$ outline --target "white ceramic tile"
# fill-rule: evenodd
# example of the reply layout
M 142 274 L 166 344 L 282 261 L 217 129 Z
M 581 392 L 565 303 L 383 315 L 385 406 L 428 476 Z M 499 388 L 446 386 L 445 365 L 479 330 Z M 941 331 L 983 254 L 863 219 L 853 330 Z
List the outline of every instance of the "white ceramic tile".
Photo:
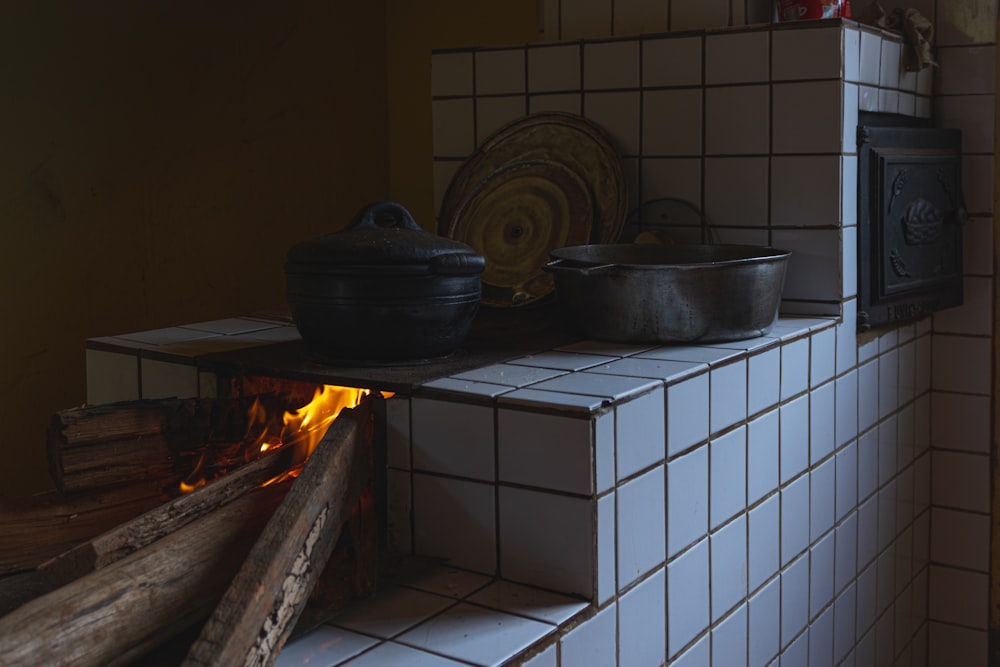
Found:
M 94 405 L 139 399 L 139 360 L 137 355 L 112 352 L 102 350 L 86 349 L 86 396 L 88 405 Z
M 990 538 L 989 517 L 985 515 L 936 507 L 931 510 L 933 526 L 930 541 L 930 558 L 938 564 L 985 572 L 989 570 Z
M 737 360 L 743 356 L 740 349 L 706 345 L 665 345 L 649 351 L 643 352 L 640 356 L 649 358 L 673 360 L 691 361 L 707 363 L 711 366 L 718 366 L 732 360 Z
M 857 529 L 858 525 L 856 513 L 851 513 L 836 527 L 836 541 L 835 550 L 836 554 L 835 565 L 835 591 L 841 591 L 855 578 L 857 571 Z
M 605 37 L 611 34 L 612 26 L 612 0 L 581 0 L 571 3 L 560 3 L 560 24 L 561 30 L 560 37 L 563 41 L 589 37 Z
M 339 667 L 387 667 L 393 665 L 397 665 L 409 667 L 459 667 L 464 664 L 444 657 L 402 645 L 390 642 L 385 642 L 345 663 L 338 663 Z M 314 660 L 302 663 L 306 665 L 314 666 Z
M 775 153 L 790 154 L 841 153 L 843 137 L 841 116 L 842 112 L 843 83 L 839 81 L 776 83 L 772 86 L 773 126 L 772 148 Z
M 433 380 L 420 385 L 422 389 L 436 390 L 433 394 L 429 392 L 421 394 L 425 396 L 451 394 L 456 394 L 462 396 L 478 396 L 488 398 L 495 398 L 505 393 L 512 391 L 512 387 L 504 385 L 498 385 L 446 377 Z
M 747 550 L 747 520 L 745 516 L 740 516 L 710 536 L 711 582 L 711 616 L 714 624 L 747 596 L 748 579 Z
M 670 31 L 676 31 L 720 27 L 729 25 L 729 2 L 725 0 L 676 0 L 671 3 L 670 24 Z
M 805 550 L 809 543 L 809 476 L 804 476 L 781 490 L 781 560 L 782 566 L 786 565 L 794 558 Z
M 820 29 L 774 31 L 772 35 L 773 47 L 772 70 L 772 80 L 791 80 L 839 78 L 842 73 L 844 56 L 842 50 L 842 27 L 833 27 Z M 853 63 L 857 68 L 857 53 Z
M 411 553 L 413 549 L 411 517 L 412 508 L 411 477 L 409 472 L 392 469 L 387 469 L 386 474 L 386 524 L 387 536 L 391 546 L 402 553 Z
M 332 624 L 355 632 L 384 639 L 389 639 L 422 622 L 455 603 L 453 599 L 410 588 L 392 586 L 380 588 L 373 597 L 356 601 L 332 619 Z
M 780 480 L 783 485 L 808 467 L 809 459 L 809 395 L 804 395 L 781 406 L 780 411 L 780 457 L 779 464 Z
M 642 78 L 644 87 L 687 86 L 702 84 L 702 38 L 698 36 L 647 38 L 642 42 L 643 54 Z
M 848 28 L 843 31 L 843 76 L 846 81 L 857 82 L 860 78 L 860 42 L 861 38 L 859 30 Z
M 159 329 L 121 334 L 115 337 L 123 340 L 143 344 L 140 346 L 151 346 L 155 347 L 188 342 L 211 337 L 216 334 L 179 327 L 169 327 Z
M 146 399 L 171 398 L 193 398 L 198 396 L 198 370 L 196 366 L 185 364 L 180 364 L 146 358 L 140 358 L 141 372 L 141 398 Z
M 900 81 L 902 47 L 902 43 L 897 41 L 887 39 L 883 39 L 881 46 L 881 57 L 879 71 L 879 79 L 878 83 L 880 87 L 885 88 L 898 89 Z
M 826 382 L 834 377 L 836 366 L 836 338 L 837 332 L 836 328 L 830 328 L 813 335 L 810 339 L 811 348 L 810 353 L 810 386 L 816 387 Z
M 858 110 L 866 112 L 879 112 L 879 89 L 875 87 L 862 85 L 857 87 L 858 93 Z
M 990 452 L 989 441 L 989 399 L 984 396 L 971 396 L 940 392 L 935 392 L 931 398 L 934 417 L 931 423 L 931 439 L 934 444 L 943 448 L 979 453 L 986 453 Z
M 548 634 L 554 632 L 555 628 L 548 624 L 465 603 L 460 603 L 441 614 L 398 637 L 397 641 L 410 646 L 482 665 L 497 666 Z
M 699 667 L 710 664 L 711 657 L 710 636 L 707 634 L 682 653 L 669 663 L 673 667 Z
M 684 548 L 706 534 L 708 530 L 708 488 L 709 484 L 708 447 L 704 446 L 667 463 L 667 544 L 668 556 L 672 557 Z
M 522 667 L 558 667 L 558 648 L 557 644 L 553 644 L 524 663 Z
M 495 364 L 453 375 L 454 379 L 517 387 L 525 386 L 560 375 L 562 371 L 550 369 L 510 364 Z
M 616 461 L 617 479 L 621 480 L 655 463 L 662 462 L 665 456 L 665 406 L 664 389 L 658 388 L 650 392 L 615 408 L 616 416 Z
M 596 596 L 595 603 L 604 604 L 617 594 L 616 573 L 617 569 L 616 548 L 617 541 L 616 526 L 616 493 L 609 493 L 597 500 L 597 533 Z
M 527 112 L 527 99 L 523 94 L 498 97 L 483 97 L 477 98 L 475 103 L 476 123 L 476 146 L 482 145 L 495 133 L 507 125 L 524 117 Z
M 336 665 L 358 654 L 377 643 L 375 639 L 342 629 L 324 625 L 288 644 L 282 650 L 274 664 L 278 667 L 289 667 L 320 664 Z
M 619 649 L 618 664 L 629 665 L 659 665 L 664 663 L 666 651 L 666 603 L 665 570 L 661 569 L 618 599 L 619 627 Z
M 859 437 L 857 458 L 858 462 L 857 484 L 859 500 L 867 499 L 878 487 L 878 433 L 876 429 L 865 433 Z
M 473 593 L 489 583 L 491 578 L 485 575 L 458 568 L 445 566 L 438 566 L 429 570 L 423 571 L 411 576 L 399 578 L 398 583 L 402 586 L 413 588 L 455 599 L 462 599 Z
M 902 115 L 913 117 L 916 116 L 916 96 L 911 93 L 900 92 L 898 99 L 898 112 Z
M 689 642 L 709 626 L 710 617 L 709 602 L 709 543 L 706 538 L 667 565 L 667 612 L 670 623 L 668 635 L 668 656 L 674 656 Z
M 948 622 L 982 630 L 987 628 L 989 585 L 989 576 L 985 574 L 932 565 L 930 569 L 929 596 L 929 619 Z
M 702 162 L 701 158 L 653 158 L 642 160 L 641 176 L 642 180 L 642 200 L 647 201 L 663 198 L 674 198 L 692 202 L 700 202 L 702 197 L 702 182 L 701 178 Z
M 707 84 L 721 84 L 763 82 L 768 81 L 769 35 L 768 31 L 753 31 L 753 32 L 709 34 L 706 38 L 705 47 L 705 78 Z
M 713 530 L 746 508 L 747 450 L 747 432 L 745 427 L 739 427 L 711 441 L 709 445 L 710 457 L 710 526 Z
M 813 390 L 810 396 L 810 464 L 815 464 L 833 452 L 835 447 L 835 425 L 836 421 L 835 402 L 835 382 L 827 382 L 826 384 Z
M 993 294 L 992 279 L 966 276 L 963 281 L 963 305 L 938 312 L 934 316 L 935 331 L 946 333 L 977 335 L 991 335 Z
M 556 409 L 567 411 L 573 413 L 590 414 L 602 407 L 605 402 L 603 398 L 581 394 L 573 394 L 524 388 L 508 392 L 498 397 L 498 405 L 512 405 L 542 408 L 547 410 Z
M 747 415 L 747 363 L 743 360 L 715 368 L 710 371 L 710 428 L 712 433 L 716 433 L 746 419 Z
M 650 4 L 644 0 L 614 0 L 614 16 L 613 35 L 634 35 L 666 32 L 668 24 L 668 3 L 662 3 Z
M 938 335 L 933 338 L 932 370 L 935 390 L 962 392 L 983 395 L 990 393 L 989 366 L 981 361 L 990 358 L 990 339 L 964 336 Z
M 856 307 L 857 303 L 855 298 L 842 303 L 842 322 L 837 327 L 837 374 L 841 375 L 854 369 L 857 363 Z
M 680 89 L 678 90 L 653 90 L 645 92 L 643 96 L 642 133 L 642 154 L 648 156 L 697 156 L 702 154 L 702 92 L 697 89 Z
M 618 586 L 621 590 L 665 561 L 665 487 L 664 468 L 658 467 L 631 481 L 618 487 L 617 492 L 617 544 Z
M 836 513 L 835 494 L 836 460 L 832 458 L 810 471 L 810 541 L 816 540 L 833 528 Z
M 613 665 L 617 664 L 617 606 L 612 604 L 574 628 L 560 639 L 561 665 Z
M 667 387 L 667 457 L 673 456 L 689 447 L 707 439 L 709 434 L 709 374 L 701 374 Z
M 385 410 L 386 414 L 385 423 L 386 433 L 387 465 L 394 468 L 409 469 L 411 464 L 410 447 L 410 400 L 399 395 L 385 402 Z
M 530 95 L 528 99 L 528 110 L 529 114 L 533 114 L 555 112 L 567 113 L 578 116 L 582 115 L 582 95 L 579 93 L 557 93 L 553 94 Z
M 781 575 L 781 646 L 786 649 L 791 642 L 806 626 L 809 616 L 809 556 L 805 554 L 783 569 Z
M 814 619 L 833 601 L 835 589 L 835 536 L 832 532 L 815 544 L 810 551 L 809 618 Z
M 769 181 L 768 162 L 767 157 L 717 157 L 705 159 L 705 214 L 714 225 L 727 226 L 765 226 L 768 221 L 768 185 Z
M 934 667 L 945 667 L 952 664 L 973 665 L 988 664 L 988 654 L 989 646 L 987 633 L 977 630 L 935 622 L 928 623 L 929 633 L 927 644 L 928 664 Z
M 501 481 L 582 494 L 592 494 L 595 450 L 592 420 L 502 408 L 497 411 L 498 475 Z
M 883 486 L 889 482 L 897 471 L 897 461 L 898 445 L 896 423 L 896 418 L 893 416 L 881 422 L 877 426 L 878 440 L 878 463 L 879 487 Z
M 629 156 L 639 155 L 642 151 L 640 145 L 640 95 L 638 91 L 628 91 L 624 92 L 591 92 L 584 95 L 584 116 L 603 129 L 620 155 Z
M 878 86 L 881 67 L 881 37 L 877 33 L 862 29 L 860 37 L 860 82 L 874 86 Z
M 855 626 L 856 592 L 855 585 L 853 584 L 835 599 L 834 610 L 834 659 L 837 665 L 849 654 L 855 643 Z
M 639 41 L 616 41 L 609 42 L 585 43 L 583 54 L 583 85 L 585 90 L 618 89 L 633 89 L 639 86 Z
M 449 157 L 464 158 L 471 154 L 475 148 L 474 105 L 472 99 L 449 99 L 445 100 L 436 100 L 432 103 L 433 115 L 433 148 L 435 157 Z
M 899 113 L 899 95 L 898 91 L 894 90 L 879 89 L 878 104 L 878 110 L 880 113 L 895 114 Z
M 444 558 L 453 565 L 491 574 L 496 568 L 496 537 L 494 489 L 491 485 L 415 473 L 413 480 L 414 543 L 417 553 Z
M 779 411 L 773 410 L 748 423 L 747 431 L 747 503 L 751 505 L 778 488 L 779 476 Z
M 809 663 L 809 633 L 808 630 L 794 639 L 794 640 L 788 647 L 783 650 L 781 657 L 781 664 L 792 665 L 805 665 Z
M 432 53 L 431 62 L 431 95 L 436 96 L 468 96 L 473 94 L 473 52 Z
M 961 129 L 963 151 L 967 153 L 979 153 L 992 144 L 995 131 L 992 120 L 995 109 L 995 97 L 991 95 L 959 95 L 939 97 L 935 102 L 936 114 L 942 127 Z
M 493 480 L 495 475 L 494 411 L 490 407 L 432 399 L 412 398 L 411 403 L 411 434 L 413 467 L 419 470 L 444 473 L 483 480 Z
M 786 400 L 808 389 L 809 385 L 809 338 L 803 338 L 784 344 L 781 349 L 781 386 L 780 395 L 782 400 Z
M 766 667 L 771 664 L 771 659 L 778 654 L 780 646 L 781 594 L 781 578 L 775 578 L 764 588 L 749 600 L 748 609 L 749 645 L 749 667 Z
M 594 504 L 591 500 L 501 486 L 499 492 L 499 504 L 500 565 L 505 578 L 562 592 L 584 596 L 589 599 L 593 596 L 594 558 Z
M 711 664 L 720 665 L 746 666 L 748 658 L 748 606 L 744 604 L 739 607 L 728 617 L 712 629 L 711 636 L 712 651 Z
M 606 413 L 594 419 L 594 475 L 597 493 L 602 493 L 613 486 L 616 480 L 615 473 L 615 415 L 611 413 Z
M 467 601 L 509 613 L 556 625 L 562 624 L 587 608 L 589 603 L 543 590 L 502 580 L 498 580 L 466 598 Z
M 703 363 L 687 361 L 664 360 L 651 358 L 630 357 L 618 360 L 590 369 L 590 372 L 617 375 L 623 375 L 628 377 L 658 379 L 673 382 L 706 370 L 707 366 Z
M 769 85 L 741 85 L 706 88 L 705 93 L 705 150 L 707 155 L 767 154 L 770 145 L 769 122 Z M 733 114 L 732 109 L 741 109 L 739 114 Z
M 809 649 L 808 664 L 812 667 L 833 667 L 834 617 L 834 608 L 830 606 L 809 627 Z
M 878 419 L 878 360 L 873 360 L 860 366 L 858 370 L 858 428 L 863 431 L 872 427 Z
M 993 83 L 995 76 L 995 46 L 970 46 L 938 49 L 936 54 L 941 66 L 937 75 L 936 95 L 969 94 L 991 94 L 993 90 Z
M 835 459 L 836 473 L 836 486 L 835 517 L 839 522 L 857 505 L 857 444 L 852 442 L 839 451 Z
M 244 334 L 274 328 L 279 325 L 246 318 L 225 318 L 223 319 L 207 321 L 183 325 L 183 329 L 190 329 L 201 332 L 225 335 L 231 335 Z
M 748 362 L 748 411 L 750 415 L 754 415 L 761 411 L 777 404 L 780 394 L 780 370 L 781 348 L 774 348 L 758 354 L 750 355 Z
M 778 495 L 774 495 L 748 512 L 748 589 L 753 592 L 778 571 L 780 563 L 780 499 Z
M 932 458 L 933 477 L 932 482 L 932 503 L 937 506 L 943 506 L 955 509 L 988 513 L 990 509 L 990 472 L 989 457 L 984 455 L 942 451 L 933 451 Z
M 525 51 L 521 47 L 516 49 L 484 50 L 475 53 L 475 83 L 477 95 L 509 94 L 525 92 Z
M 859 569 L 866 567 L 876 556 L 878 549 L 878 495 L 876 494 L 869 499 L 860 504 L 858 508 L 857 543 L 857 565 Z
M 841 165 L 839 155 L 819 156 L 777 156 L 771 159 L 771 223 L 775 225 L 792 226 L 827 226 L 839 224 L 840 218 L 840 185 Z
M 638 396 L 655 389 L 661 385 L 660 381 L 644 378 L 635 378 L 597 373 L 583 372 L 562 375 L 533 384 L 531 388 L 546 391 L 589 395 L 616 402 L 631 396 Z

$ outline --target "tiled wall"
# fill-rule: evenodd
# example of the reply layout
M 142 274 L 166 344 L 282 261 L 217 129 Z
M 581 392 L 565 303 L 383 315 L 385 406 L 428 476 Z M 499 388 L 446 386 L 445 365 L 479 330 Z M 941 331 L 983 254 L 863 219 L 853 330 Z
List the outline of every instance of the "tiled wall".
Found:
M 931 323 L 905 326 L 857 345 L 851 314 L 844 321 L 781 319 L 771 336 L 715 346 L 644 347 L 585 342 L 429 383 L 409 398 L 394 398 L 388 403 L 391 533 L 396 546 L 447 558 L 454 565 L 593 600 L 593 615 L 576 629 L 545 640 L 560 647 L 551 665 L 700 665 L 764 667 L 777 660 L 794 665 L 924 665 L 927 653 L 926 600 L 934 582 L 929 575 Z M 610 655 L 605 662 L 572 657 Z
M 604 129 L 623 159 L 631 208 L 663 197 L 680 198 L 702 209 L 721 242 L 771 245 L 792 251 L 784 293 L 783 312 L 839 315 L 842 301 L 856 295 L 857 163 L 856 130 L 859 109 L 923 117 L 931 116 L 932 70 L 900 74 L 901 41 L 889 34 L 828 20 L 775 29 L 765 26 L 735 31 L 686 33 L 482 50 L 437 52 L 433 60 L 435 186 L 439 205 L 454 174 L 479 143 L 505 124 L 539 111 L 562 111 L 584 116 Z

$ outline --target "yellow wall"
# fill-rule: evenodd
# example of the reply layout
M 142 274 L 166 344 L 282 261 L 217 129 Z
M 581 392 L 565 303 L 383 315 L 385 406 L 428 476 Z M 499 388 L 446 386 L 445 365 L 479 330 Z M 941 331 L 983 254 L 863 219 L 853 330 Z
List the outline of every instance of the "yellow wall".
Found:
M 0 276 L 0 425 L 0 494 L 17 496 L 49 488 L 43 449 L 45 428 L 52 413 L 85 401 L 84 348 L 86 338 L 154 328 L 284 306 L 283 261 L 292 242 L 341 226 L 363 203 L 389 196 L 384 2 L 232 0 L 204 3 L 106 1 L 91 3 L 65 1 L 4 3 L 0 11 Z
M 431 106 L 429 100 L 431 51 L 436 49 L 517 44 L 537 40 L 541 0 L 491 0 L 472 2 L 465 0 L 386 0 L 388 19 L 388 58 L 390 149 L 390 180 L 393 196 L 407 207 L 424 228 L 435 229 L 433 205 Z

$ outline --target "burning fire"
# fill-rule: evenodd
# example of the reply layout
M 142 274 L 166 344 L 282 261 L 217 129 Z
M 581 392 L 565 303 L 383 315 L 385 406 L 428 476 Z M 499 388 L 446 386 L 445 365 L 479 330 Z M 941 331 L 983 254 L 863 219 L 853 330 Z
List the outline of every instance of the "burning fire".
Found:
M 269 414 L 258 397 L 249 409 L 248 423 L 253 431 L 254 425 L 260 427 L 260 433 L 250 445 L 250 457 L 255 458 L 260 454 L 278 448 L 294 447 L 296 451 L 295 459 L 301 463 L 270 483 L 289 477 L 297 476 L 303 462 L 308 458 L 325 435 L 329 427 L 343 409 L 356 407 L 363 398 L 371 393 L 370 389 L 324 385 L 315 390 L 312 400 L 298 409 L 284 411 L 280 424 Z M 192 473 L 180 483 L 180 490 L 185 494 L 205 484 L 206 480 L 202 470 L 205 463 L 203 454 L 199 458 Z M 381 392 L 382 398 L 390 398 L 393 394 L 389 392 Z

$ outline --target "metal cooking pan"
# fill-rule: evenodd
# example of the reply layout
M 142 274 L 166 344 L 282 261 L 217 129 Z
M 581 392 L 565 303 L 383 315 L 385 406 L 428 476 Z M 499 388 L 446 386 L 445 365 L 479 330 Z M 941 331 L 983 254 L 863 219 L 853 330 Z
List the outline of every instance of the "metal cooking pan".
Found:
M 582 333 L 590 338 L 621 342 L 689 343 L 737 340 L 761 336 L 770 330 L 777 316 L 790 251 L 746 245 L 670 244 L 605 244 L 564 247 L 551 252 L 551 261 L 544 267 L 554 275 L 558 302 Z

